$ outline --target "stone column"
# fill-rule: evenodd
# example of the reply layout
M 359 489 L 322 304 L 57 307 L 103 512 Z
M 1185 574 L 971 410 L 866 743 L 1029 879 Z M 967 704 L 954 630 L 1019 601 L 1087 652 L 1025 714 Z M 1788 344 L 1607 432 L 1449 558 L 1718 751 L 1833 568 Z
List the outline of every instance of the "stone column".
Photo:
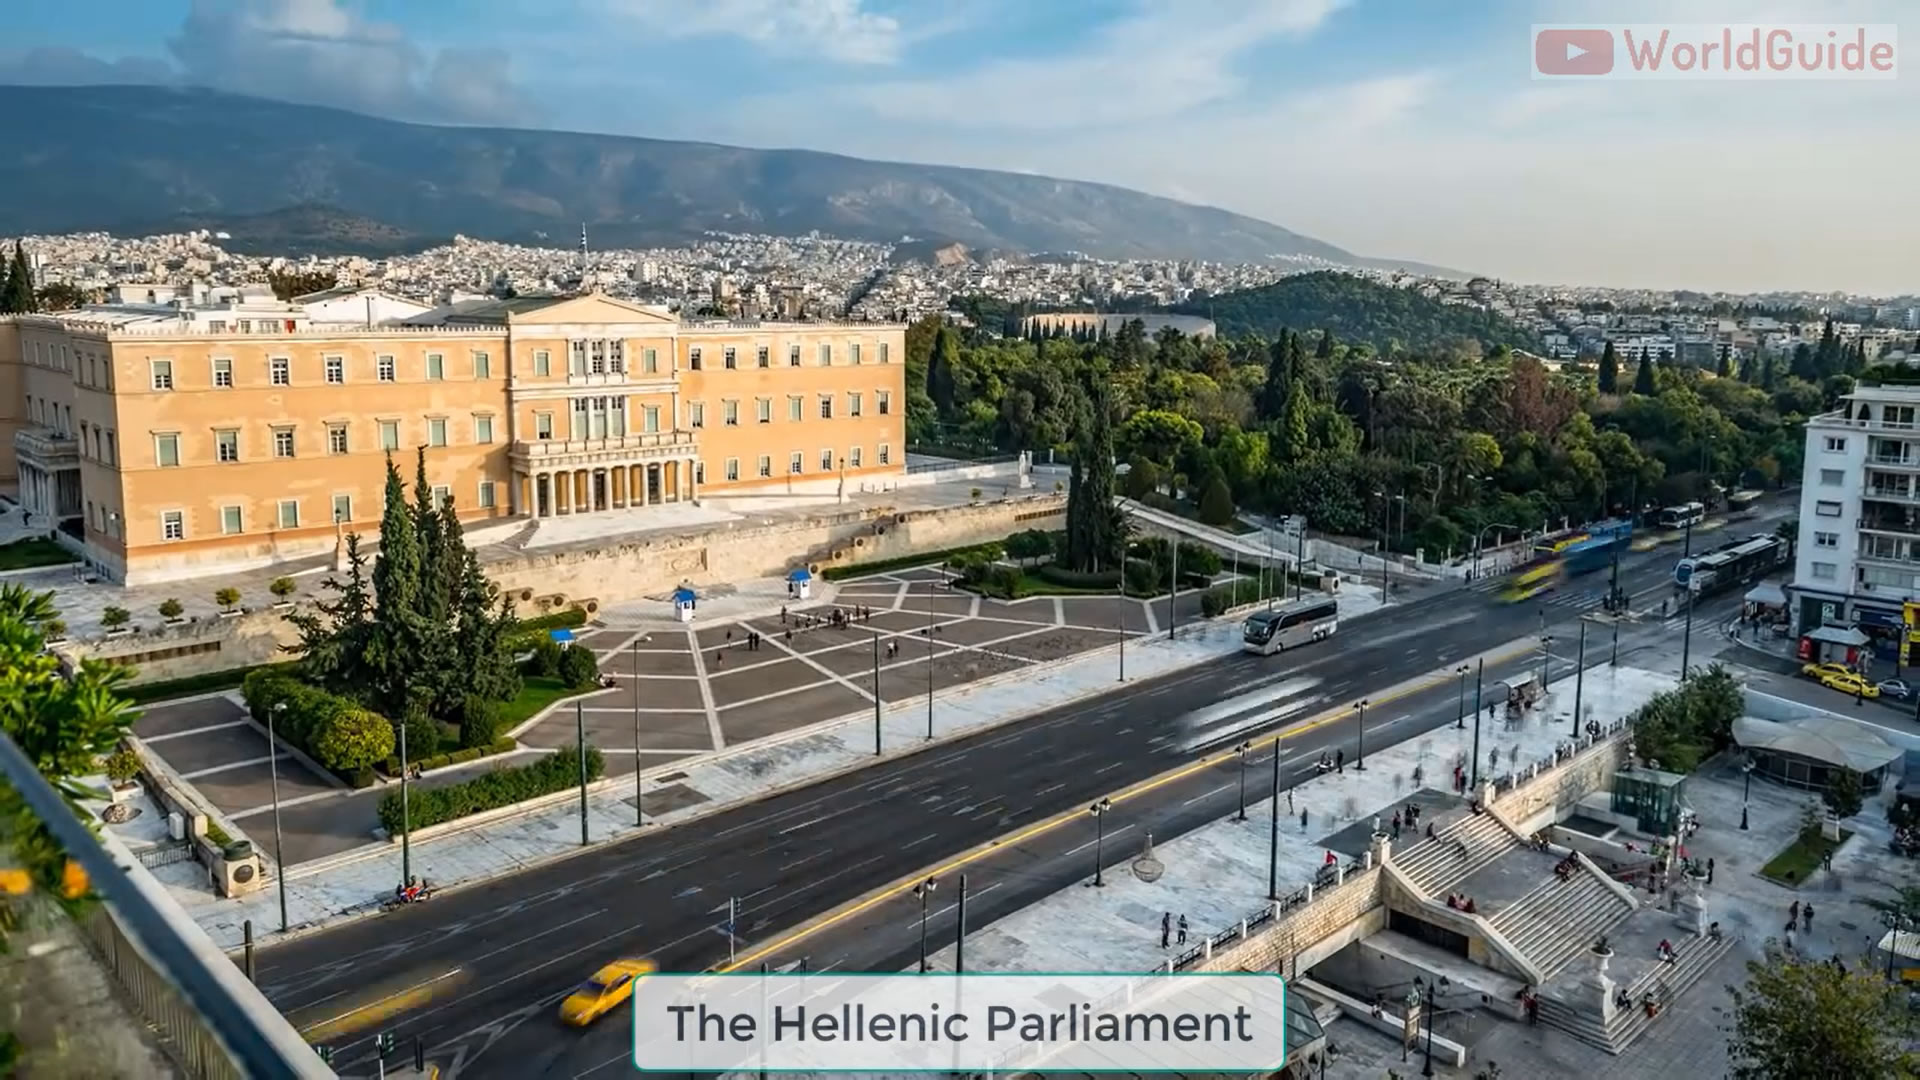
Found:
M 698 495 L 697 469 L 693 459 L 686 459 L 682 466 L 686 479 L 684 497 L 685 501 L 697 501 Z
M 620 509 L 626 508 L 628 501 L 626 479 L 626 470 L 620 466 L 612 466 L 608 468 L 609 484 L 609 494 L 613 508 Z

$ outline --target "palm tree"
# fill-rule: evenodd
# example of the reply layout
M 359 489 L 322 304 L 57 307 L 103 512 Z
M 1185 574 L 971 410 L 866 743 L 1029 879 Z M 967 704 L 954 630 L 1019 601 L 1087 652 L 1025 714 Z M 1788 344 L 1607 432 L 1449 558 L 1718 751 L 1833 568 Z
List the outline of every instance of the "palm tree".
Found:
M 33 626 L 43 624 L 55 618 L 57 613 L 53 605 L 53 593 L 49 591 L 36 593 L 16 583 L 0 584 L 0 620 L 11 619 Z

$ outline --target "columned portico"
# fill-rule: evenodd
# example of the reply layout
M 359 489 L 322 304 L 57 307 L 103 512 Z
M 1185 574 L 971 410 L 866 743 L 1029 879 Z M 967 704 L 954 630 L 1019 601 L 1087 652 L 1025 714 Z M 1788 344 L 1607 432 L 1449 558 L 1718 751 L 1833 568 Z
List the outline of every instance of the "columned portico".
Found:
M 693 479 L 698 447 L 693 432 L 678 431 L 610 437 L 592 440 L 515 442 L 511 456 L 517 484 L 528 490 L 527 513 L 542 518 L 616 509 L 634 509 L 695 498 Z
M 82 516 L 82 497 L 78 443 L 72 437 L 63 437 L 45 427 L 35 427 L 17 432 L 14 439 L 17 461 L 20 501 L 24 510 L 50 525 L 62 519 Z

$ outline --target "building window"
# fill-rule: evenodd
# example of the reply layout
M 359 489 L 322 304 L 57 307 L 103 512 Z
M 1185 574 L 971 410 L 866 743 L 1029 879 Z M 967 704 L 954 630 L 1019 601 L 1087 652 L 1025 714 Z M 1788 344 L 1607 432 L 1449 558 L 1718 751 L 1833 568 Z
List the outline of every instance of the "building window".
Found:
M 890 415 L 890 392 L 885 390 L 876 391 L 876 402 L 878 414 L 883 416 Z
M 878 362 L 883 365 L 890 363 L 889 346 L 887 343 L 883 342 L 877 345 L 878 355 Z
M 1845 451 L 1846 447 L 1846 438 L 1837 436 L 1826 436 L 1824 442 L 1824 448 L 1826 452 L 1833 453 L 1840 453 Z
M 861 348 L 860 344 L 856 343 L 849 344 L 849 356 L 850 364 L 854 366 L 858 366 L 862 363 Z
M 645 348 L 643 352 L 643 373 L 648 374 L 658 374 L 658 363 L 657 350 L 653 348 Z
M 834 468 L 834 457 L 832 449 L 822 449 L 820 453 L 820 469 L 824 472 L 831 472 Z
M 659 420 L 659 406 L 648 405 L 643 408 L 643 431 L 647 433 L 656 433 L 660 431 Z
M 104 438 L 105 460 L 107 465 L 114 466 L 117 462 L 115 433 L 110 430 L 105 433 Z
M 290 386 L 290 359 L 283 357 L 270 358 L 270 384 L 274 386 Z
M 222 534 L 227 535 L 237 535 L 243 533 L 243 516 L 242 507 L 238 505 L 227 505 L 222 507 L 221 512 Z
M 1812 562 L 1811 567 L 1811 577 L 1816 580 L 1830 581 L 1836 579 L 1836 564 L 1828 562 Z
M 543 377 L 549 376 L 551 366 L 549 350 L 536 350 L 533 354 L 533 370 L 535 375 Z
M 689 425 L 693 428 L 704 428 L 705 411 L 703 402 L 691 402 L 689 406 Z
M 230 463 L 239 461 L 238 437 L 239 433 L 237 429 L 216 430 L 216 460 L 223 463 Z
M 1829 501 L 1823 500 L 1816 502 L 1815 508 L 1817 516 L 1828 517 L 1839 517 L 1842 512 L 1842 504 L 1837 501 Z
M 890 445 L 882 443 L 878 447 L 877 461 L 879 465 L 886 466 L 890 464 Z
M 860 417 L 862 414 L 862 395 L 857 392 L 850 392 L 848 395 L 848 415 L 851 417 Z
M 184 515 L 182 511 L 176 510 L 169 510 L 161 513 L 162 539 L 168 541 L 176 541 L 184 539 Z
M 223 357 L 217 357 L 212 360 L 212 383 L 215 388 L 231 388 L 233 384 L 233 366 L 231 358 Z
M 627 371 L 624 359 L 624 342 L 620 340 L 613 340 L 608 342 L 608 361 L 610 371 L 616 374 L 623 374 Z
M 849 468 L 857 469 L 862 467 L 863 463 L 862 447 L 857 446 L 849 448 L 847 456 L 847 464 Z
M 352 497 L 347 494 L 336 494 L 332 499 L 332 515 L 334 523 L 346 523 L 352 521 Z
M 823 394 L 818 397 L 819 415 L 821 419 L 833 419 L 833 397 L 829 394 Z
M 428 445 L 435 447 L 443 447 L 447 445 L 447 421 L 443 418 L 429 418 L 428 423 L 429 432 Z
M 790 453 L 789 468 L 789 474 L 800 474 L 803 470 L 803 453 L 799 451 L 794 451 Z
M 756 352 L 756 365 L 760 368 L 766 368 L 770 367 L 770 347 L 763 345 L 757 347 Z
M 170 391 L 174 389 L 172 362 L 167 360 L 155 360 L 150 362 L 150 384 L 152 389 L 156 391 Z
M 396 365 L 395 358 L 391 355 L 378 355 L 376 361 L 377 381 L 387 383 L 392 383 L 396 381 Z
M 1844 471 L 1837 469 L 1820 469 L 1819 474 L 1819 482 L 1821 486 L 1841 486 L 1844 481 Z
M 299 508 L 299 503 L 297 499 L 283 499 L 278 502 L 278 526 L 282 529 L 291 529 L 298 528 L 300 523 Z
M 426 356 L 426 377 L 430 380 L 443 380 L 445 376 L 444 355 L 436 353 L 431 353 Z
M 444 485 L 436 485 L 431 488 L 433 506 L 437 508 L 446 506 L 450 501 L 451 496 L 449 487 Z
M 788 412 L 790 421 L 798 422 L 803 419 L 803 399 L 797 395 L 788 396 Z
M 694 481 L 695 485 L 701 485 L 707 482 L 704 465 L 704 462 L 696 460 L 693 465 Z
M 549 412 L 536 412 L 535 417 L 535 426 L 536 438 L 540 440 L 550 440 L 553 435 L 553 414 Z
M 689 349 L 689 369 L 693 371 L 698 371 L 702 370 L 702 362 L 701 349 L 697 347 Z
M 605 342 L 600 340 L 588 341 L 589 360 L 588 373 L 596 375 L 606 374 L 606 357 Z
M 832 346 L 829 344 L 822 344 L 818 346 L 818 366 L 831 366 L 832 360 Z
M 179 435 L 172 433 L 155 435 L 156 461 L 160 467 L 176 467 L 180 465 L 179 446 Z
M 737 370 L 737 356 L 735 347 L 725 347 L 723 350 L 723 368 L 727 370 Z
M 472 354 L 472 359 L 475 379 L 489 379 L 491 375 L 490 354 L 483 351 L 477 351 Z
M 770 423 L 772 407 L 770 398 L 756 398 L 756 422 L 763 424 Z
M 1814 532 L 1814 539 L 1816 547 L 1823 548 L 1838 548 L 1839 534 L 1830 532 Z
M 378 424 L 381 448 L 384 451 L 393 451 L 399 449 L 400 442 L 399 433 L 399 422 L 395 420 L 379 420 Z
M 294 428 L 288 427 L 275 427 L 273 433 L 274 457 L 284 459 L 289 459 L 295 456 Z
M 608 407 L 608 426 L 609 434 L 615 437 L 620 437 L 627 434 L 626 414 L 626 398 L 618 396 L 607 399 Z
M 473 420 L 474 428 L 474 443 L 481 445 L 490 445 L 494 442 L 493 423 L 493 417 L 489 415 L 476 415 Z
M 328 356 L 323 359 L 325 382 L 332 385 L 339 385 L 344 383 L 344 358 L 339 356 Z
M 789 346 L 788 355 L 788 366 L 793 367 L 797 367 L 801 366 L 801 360 L 802 350 L 800 345 L 795 344 Z
M 723 404 L 723 421 L 726 426 L 738 426 L 738 402 L 734 400 L 725 400 Z
M 587 346 L 584 340 L 569 341 L 569 363 L 568 372 L 569 376 L 584 376 L 587 372 Z
M 496 507 L 495 485 L 493 481 L 488 480 L 479 482 L 477 507 L 484 509 L 491 509 Z
M 342 455 L 349 453 L 348 428 L 346 424 L 330 424 L 327 432 L 328 444 L 329 454 Z
M 724 464 L 724 478 L 730 482 L 739 480 L 739 462 L 737 458 L 726 458 Z
M 761 478 L 769 478 L 771 475 L 771 459 L 769 455 L 761 455 L 757 458 L 756 467 L 756 475 Z

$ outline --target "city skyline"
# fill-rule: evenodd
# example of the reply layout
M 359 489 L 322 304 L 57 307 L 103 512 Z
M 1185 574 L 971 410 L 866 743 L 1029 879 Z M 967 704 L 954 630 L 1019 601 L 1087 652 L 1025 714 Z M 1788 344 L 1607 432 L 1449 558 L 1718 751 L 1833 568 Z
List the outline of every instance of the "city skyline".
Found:
M 476 4 L 330 0 L 199 0 L 120 6 L 112 20 L 45 0 L 25 0 L 11 50 L 0 51 L 0 83 L 185 82 L 411 120 L 558 128 L 761 146 L 795 146 L 867 157 L 975 166 L 1107 182 L 1249 214 L 1368 256 L 1411 259 L 1514 280 L 1706 290 L 1848 290 L 1896 295 L 1912 291 L 1899 256 L 1917 238 L 1906 215 L 1876 215 L 1873 244 L 1825 224 L 1833 207 L 1898 207 L 1907 150 L 1888 137 L 1915 95 L 1904 83 L 1546 83 L 1530 76 L 1531 25 L 1598 17 L 1614 22 L 1754 17 L 1731 4 L 1499 3 L 1439 17 L 1409 4 L 1334 0 L 1097 2 L 1032 8 L 993 0 L 963 9 L 885 0 L 723 0 L 714 3 L 491 0 Z M 1767 12 L 1788 21 L 1896 22 L 1895 4 L 1834 0 Z

